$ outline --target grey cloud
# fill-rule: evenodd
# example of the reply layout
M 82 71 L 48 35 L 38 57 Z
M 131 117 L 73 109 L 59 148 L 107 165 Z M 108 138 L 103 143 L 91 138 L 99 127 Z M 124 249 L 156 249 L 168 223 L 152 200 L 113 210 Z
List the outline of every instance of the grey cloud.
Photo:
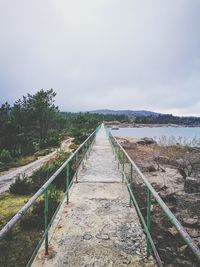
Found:
M 72 1 L 60 0 L 29 1 L 25 0 L 0 0 L 0 88 L 1 94 L 0 103 L 6 100 L 13 101 L 28 92 L 32 93 L 41 88 L 53 88 L 57 93 L 57 103 L 62 110 L 70 110 L 75 111 L 99 108 L 134 109 L 147 109 L 165 112 L 174 112 L 178 114 L 194 114 L 199 115 L 200 81 L 200 19 L 199 15 L 200 1 L 196 0 L 124 0 L 101 0 L 97 1 L 89 0 L 76 0 Z

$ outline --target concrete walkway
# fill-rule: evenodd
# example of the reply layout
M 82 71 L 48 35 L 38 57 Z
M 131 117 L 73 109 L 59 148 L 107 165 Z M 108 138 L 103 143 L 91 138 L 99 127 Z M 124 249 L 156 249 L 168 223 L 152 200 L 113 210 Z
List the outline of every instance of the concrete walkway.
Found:
M 107 138 L 103 126 L 99 132 L 92 150 L 84 169 L 79 173 L 79 182 L 73 185 L 71 189 L 69 206 L 64 202 L 55 220 L 50 232 L 49 256 L 44 257 L 44 243 L 42 246 L 33 264 L 34 267 L 43 266 L 48 267 L 52 266 L 57 267 L 67 266 L 74 267 L 78 267 L 83 266 L 92 267 L 137 266 L 156 266 L 152 259 L 146 259 L 146 240 L 140 225 L 135 209 L 129 207 L 129 198 L 127 189 L 125 185 L 121 183 L 121 175 L 117 169 L 117 164 L 112 153 L 111 147 Z

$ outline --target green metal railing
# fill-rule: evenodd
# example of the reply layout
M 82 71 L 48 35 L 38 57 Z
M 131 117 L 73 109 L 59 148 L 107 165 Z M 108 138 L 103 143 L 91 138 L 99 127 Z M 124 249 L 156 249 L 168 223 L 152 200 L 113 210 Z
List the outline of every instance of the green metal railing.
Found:
M 176 228 L 183 240 L 188 246 L 194 254 L 200 263 L 200 250 L 189 235 L 181 224 L 170 210 L 157 193 L 128 154 L 121 145 L 111 133 L 107 128 L 106 130 L 107 134 L 109 138 L 115 157 L 118 161 L 118 169 L 121 164 L 122 174 L 122 182 L 126 183 L 129 192 L 130 198 L 130 206 L 134 204 L 139 217 L 146 235 L 147 241 L 147 256 L 149 256 L 153 253 L 156 259 L 159 267 L 163 265 L 151 235 L 151 204 L 153 197 L 169 220 Z M 135 196 L 133 192 L 133 171 L 135 172 L 135 176 L 139 176 L 143 183 L 147 189 L 147 208 L 146 221 L 142 213 Z M 126 157 L 126 164 L 130 164 L 130 177 L 127 177 L 124 169 L 125 161 Z
M 45 254 L 47 255 L 49 250 L 48 235 L 49 230 L 54 220 L 56 215 L 65 199 L 68 205 L 69 201 L 69 191 L 73 183 L 73 182 L 77 182 L 78 174 L 81 167 L 84 167 L 84 160 L 86 160 L 89 154 L 96 136 L 100 128 L 100 125 L 76 150 L 66 161 L 49 179 L 30 199 L 19 211 L 0 231 L 0 238 L 2 238 L 8 233 L 9 233 L 13 226 L 22 219 L 22 218 L 34 204 L 38 198 L 44 195 L 44 231 L 42 237 L 34 250 L 32 255 L 27 264 L 27 266 L 31 266 L 32 263 L 43 241 L 45 242 Z M 64 170 L 66 175 L 65 188 L 65 192 L 63 197 L 52 217 L 49 222 L 49 189 L 51 185 L 56 179 Z M 76 169 L 74 173 L 72 178 L 70 175 L 70 164 L 72 161 L 76 161 Z

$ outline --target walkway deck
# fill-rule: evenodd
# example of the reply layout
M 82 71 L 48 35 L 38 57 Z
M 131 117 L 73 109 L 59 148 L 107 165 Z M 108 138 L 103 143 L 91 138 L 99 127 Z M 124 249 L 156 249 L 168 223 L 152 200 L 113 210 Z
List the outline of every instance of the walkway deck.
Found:
M 69 205 L 64 202 L 55 220 L 50 232 L 49 256 L 44 257 L 44 243 L 42 246 L 33 264 L 34 267 L 43 266 L 48 267 L 52 266 L 56 267 L 67 266 L 73 267 L 88 266 L 100 267 L 129 266 L 155 266 L 153 260 L 146 260 L 146 241 L 136 213 L 134 209 L 129 207 L 129 198 L 127 189 L 125 185 L 121 183 L 121 175 L 114 160 L 111 147 L 107 138 L 103 126 L 98 134 L 90 155 L 83 170 L 79 174 L 79 182 L 72 186 Z

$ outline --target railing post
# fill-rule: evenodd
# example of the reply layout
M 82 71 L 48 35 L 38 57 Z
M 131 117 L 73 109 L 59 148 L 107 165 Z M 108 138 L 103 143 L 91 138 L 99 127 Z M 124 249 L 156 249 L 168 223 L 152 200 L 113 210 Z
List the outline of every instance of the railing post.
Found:
M 109 140 L 112 148 L 113 156 L 114 154 L 114 147 L 112 138 L 110 132 L 109 133 Z
M 88 145 L 86 141 L 85 146 L 86 144 L 86 151 L 85 153 L 86 157 L 86 161 L 88 156 L 88 154 L 87 156 L 88 150 Z
M 133 168 L 132 163 L 130 163 L 130 179 L 129 184 L 131 192 L 132 192 L 132 184 L 133 178 L 132 180 L 133 176 L 132 178 Z M 132 205 L 132 201 L 131 194 L 129 194 L 130 198 L 130 203 L 129 204 L 131 208 Z
M 119 170 L 120 160 L 120 147 L 118 145 L 118 168 Z
M 91 143 L 90 139 L 88 142 L 88 158 L 90 155 Z
M 44 206 L 45 222 L 45 255 L 48 255 L 48 231 L 46 231 L 48 226 L 48 204 L 49 206 L 48 199 L 48 186 L 45 190 L 44 195 Z
M 124 182 L 124 152 L 122 150 L 122 182 Z
M 147 227 L 150 234 L 151 231 L 151 192 L 148 188 L 147 204 Z M 148 258 L 151 254 L 151 246 L 149 241 L 147 237 L 147 256 Z
M 82 160 L 83 164 L 82 162 L 83 166 L 82 164 L 83 168 L 84 170 L 84 155 L 85 157 L 84 152 L 85 154 L 84 149 L 84 144 L 82 147 Z
M 78 153 L 77 151 L 75 159 L 76 161 L 76 177 L 75 181 L 77 184 L 78 176 Z
M 114 143 L 114 150 L 115 156 L 115 160 L 117 160 L 117 148 L 115 140 Z
M 67 204 L 69 204 L 69 181 L 70 173 L 69 162 L 66 167 L 66 192 L 67 200 Z
M 112 139 L 110 139 L 111 140 L 111 144 L 112 144 L 112 151 L 113 151 L 113 155 L 115 155 L 115 147 L 114 147 L 114 141 Z M 110 137 L 111 138 L 111 137 Z

